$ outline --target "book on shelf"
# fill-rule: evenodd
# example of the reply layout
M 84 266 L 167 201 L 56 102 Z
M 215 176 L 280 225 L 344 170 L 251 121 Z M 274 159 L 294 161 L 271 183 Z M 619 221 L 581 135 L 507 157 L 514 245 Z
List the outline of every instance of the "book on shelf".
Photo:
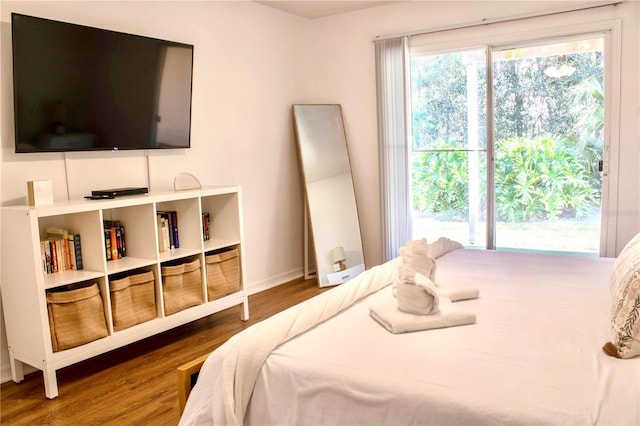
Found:
M 60 249 L 59 248 L 59 244 L 55 243 L 60 240 L 50 240 L 49 243 L 51 247 L 52 251 L 52 258 L 53 262 L 52 263 L 54 272 L 58 272 L 62 270 L 61 268 L 62 266 L 60 261 L 61 257 Z
M 41 241 L 41 245 L 44 249 L 44 269 L 46 273 L 53 273 L 52 255 L 50 243 L 49 241 Z
M 180 247 L 179 240 L 178 227 L 178 223 L 177 212 L 175 211 L 170 211 L 171 222 L 171 226 L 170 230 L 172 233 L 172 237 L 175 249 Z
M 210 224 L 210 216 L 209 212 L 203 212 L 202 215 L 203 238 L 204 242 L 210 239 L 210 232 L 209 228 Z
M 124 226 L 120 226 L 116 231 L 118 246 L 118 254 L 119 258 L 125 257 L 126 256 L 126 252 L 125 235 Z
M 40 250 L 42 265 L 43 269 L 46 274 L 47 271 L 47 263 L 45 249 L 44 245 L 41 241 L 40 246 Z
M 82 269 L 81 250 L 79 240 L 79 234 L 70 234 L 66 229 L 50 227 L 45 230 L 45 237 L 40 242 L 40 248 L 42 259 L 43 271 L 46 273 L 53 273 L 71 270 Z
M 65 270 L 69 270 L 73 269 L 72 265 L 70 249 L 68 234 L 69 233 L 65 231 L 63 238 L 61 241 L 62 249 L 63 247 L 64 260 Z
M 170 245 L 168 227 L 169 227 L 168 223 L 168 219 L 160 214 L 158 214 L 156 219 L 157 221 L 158 248 L 159 252 L 164 252 L 170 250 Z
M 58 257 L 58 271 L 62 271 L 67 270 L 67 265 L 66 261 L 67 259 L 66 255 L 65 250 L 64 240 L 55 240 L 57 257 Z
M 110 230 L 108 229 L 104 229 L 104 234 L 105 250 L 106 260 L 108 261 L 112 260 L 111 241 L 110 234 Z
M 118 247 L 116 228 L 110 228 L 109 231 L 110 240 L 111 256 L 112 260 L 118 259 L 119 258 Z
M 165 231 L 161 224 L 160 229 L 167 233 L 168 247 L 165 243 L 165 249 L 174 249 L 180 247 L 179 241 L 178 224 L 177 211 L 157 211 L 157 216 L 163 221 L 160 223 L 166 223 L 167 230 Z M 164 245 L 164 238 L 163 243 Z
M 159 214 L 162 220 L 163 230 L 163 242 L 167 250 L 175 248 L 172 241 L 172 232 L 169 232 L 172 226 L 171 223 L 171 217 L 169 213 L 162 211 L 158 211 L 158 216 Z
M 76 269 L 78 270 L 82 270 L 83 268 L 81 244 L 80 234 L 73 234 L 74 245 L 75 255 L 75 261 Z
M 126 256 L 126 246 L 124 236 L 125 235 L 124 228 L 121 222 L 117 220 L 103 220 L 103 226 L 105 237 L 105 252 L 107 261 L 119 259 Z
M 49 245 L 51 252 L 51 267 L 52 273 L 58 272 L 58 263 L 56 251 L 55 242 L 52 241 L 54 240 L 48 240 L 47 243 Z
M 68 234 L 67 230 L 61 227 L 47 227 L 45 230 L 46 235 L 45 236 L 46 240 L 47 239 L 55 240 L 64 238 L 64 237 L 66 233 Z
M 71 270 L 76 270 L 75 249 L 75 245 L 73 237 L 73 235 L 69 234 L 68 233 L 66 240 L 67 247 L 68 261 L 69 266 Z

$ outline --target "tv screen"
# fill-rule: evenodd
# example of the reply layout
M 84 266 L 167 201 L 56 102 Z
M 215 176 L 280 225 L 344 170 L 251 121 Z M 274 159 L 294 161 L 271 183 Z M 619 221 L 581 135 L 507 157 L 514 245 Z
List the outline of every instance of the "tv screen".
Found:
M 15 128 L 15 151 L 19 153 L 36 152 L 190 148 L 191 97 L 192 83 L 193 49 L 192 45 L 66 23 L 12 13 L 12 30 Z

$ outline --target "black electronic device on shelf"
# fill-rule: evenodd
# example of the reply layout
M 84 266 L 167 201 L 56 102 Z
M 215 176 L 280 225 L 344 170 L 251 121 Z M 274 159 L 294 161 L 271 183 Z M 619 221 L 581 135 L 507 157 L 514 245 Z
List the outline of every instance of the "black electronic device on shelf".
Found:
M 113 198 L 121 196 L 138 195 L 146 194 L 149 192 L 147 187 L 126 187 L 122 188 L 118 188 L 97 190 L 93 190 L 91 194 L 91 198 Z

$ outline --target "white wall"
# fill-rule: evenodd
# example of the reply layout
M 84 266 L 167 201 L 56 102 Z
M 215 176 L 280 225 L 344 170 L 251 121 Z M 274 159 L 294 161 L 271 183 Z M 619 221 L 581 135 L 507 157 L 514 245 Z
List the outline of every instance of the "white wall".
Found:
M 26 202 L 26 180 L 53 179 L 56 199 L 67 198 L 63 154 L 42 154 L 14 155 L 10 33 L 10 12 L 16 12 L 195 44 L 192 150 L 149 153 L 151 189 L 169 189 L 177 172 L 191 172 L 205 184 L 241 184 L 243 192 L 248 284 L 253 291 L 286 281 L 302 274 L 302 194 L 291 120 L 291 103 L 338 103 L 342 105 L 363 235 L 366 266 L 371 267 L 382 259 L 380 226 L 375 85 L 373 37 L 556 7 L 563 2 L 499 2 L 410 1 L 310 21 L 250 2 L 118 2 L 48 2 L 2 1 L 0 28 L 0 161 L 0 199 L 3 205 Z M 619 249 L 640 229 L 640 170 L 638 59 L 640 50 L 638 33 L 639 5 L 635 2 L 621 6 L 616 13 L 623 18 L 623 91 L 621 123 L 620 203 L 614 212 L 619 222 L 615 233 Z M 76 198 L 86 194 L 93 188 L 146 185 L 146 161 L 143 153 L 67 153 L 70 197 Z M 4 330 L 0 330 L 3 381 L 7 378 L 8 358 Z
M 56 199 L 67 199 L 64 154 L 14 154 L 10 13 L 14 12 L 194 44 L 194 57 L 191 150 L 149 152 L 150 189 L 172 189 L 174 176 L 180 172 L 191 172 L 205 185 L 242 185 L 243 196 L 246 264 L 246 279 L 251 292 L 302 276 L 303 252 L 303 200 L 291 119 L 291 106 L 305 90 L 304 73 L 308 21 L 252 2 L 82 2 L 1 2 L 0 130 L 1 146 L 0 198 L 3 205 L 19 203 L 26 204 L 26 181 L 37 179 L 52 179 Z M 143 151 L 66 154 L 71 198 L 79 198 L 89 193 L 91 189 L 146 185 L 146 159 Z M 5 333 L 1 330 L 2 380 L 8 379 L 8 356 Z
M 364 244 L 366 262 L 369 267 L 382 260 L 379 190 L 374 52 L 373 39 L 377 36 L 383 36 L 410 32 L 462 23 L 477 22 L 484 18 L 496 18 L 558 8 L 576 2 L 514 1 L 412 1 L 388 5 L 311 21 L 313 32 L 311 50 L 317 63 L 314 67 L 314 90 L 308 99 L 317 102 L 334 102 L 342 104 Z M 622 18 L 622 78 L 620 114 L 621 129 L 619 159 L 617 205 L 611 206 L 609 215 L 617 220 L 617 227 L 609 230 L 609 238 L 617 253 L 640 229 L 640 199 L 637 188 L 640 184 L 638 153 L 640 146 L 640 99 L 638 51 L 640 47 L 639 20 L 640 2 L 627 2 L 615 8 L 597 9 L 580 13 L 577 21 L 588 22 Z M 567 18 L 562 16 L 542 18 L 545 26 L 562 26 Z M 521 20 L 516 26 L 520 32 L 540 25 Z

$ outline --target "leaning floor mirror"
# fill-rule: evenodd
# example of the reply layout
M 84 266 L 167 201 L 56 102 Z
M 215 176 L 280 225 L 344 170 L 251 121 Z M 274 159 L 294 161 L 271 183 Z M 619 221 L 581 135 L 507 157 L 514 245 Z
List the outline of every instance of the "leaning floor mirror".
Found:
M 293 121 L 306 194 L 306 205 L 311 232 L 304 235 L 313 235 L 313 250 L 315 254 L 315 267 L 318 285 L 322 287 L 340 284 L 356 276 L 365 269 L 361 235 L 352 176 L 342 114 L 340 105 L 332 105 L 299 104 L 293 106 Z

